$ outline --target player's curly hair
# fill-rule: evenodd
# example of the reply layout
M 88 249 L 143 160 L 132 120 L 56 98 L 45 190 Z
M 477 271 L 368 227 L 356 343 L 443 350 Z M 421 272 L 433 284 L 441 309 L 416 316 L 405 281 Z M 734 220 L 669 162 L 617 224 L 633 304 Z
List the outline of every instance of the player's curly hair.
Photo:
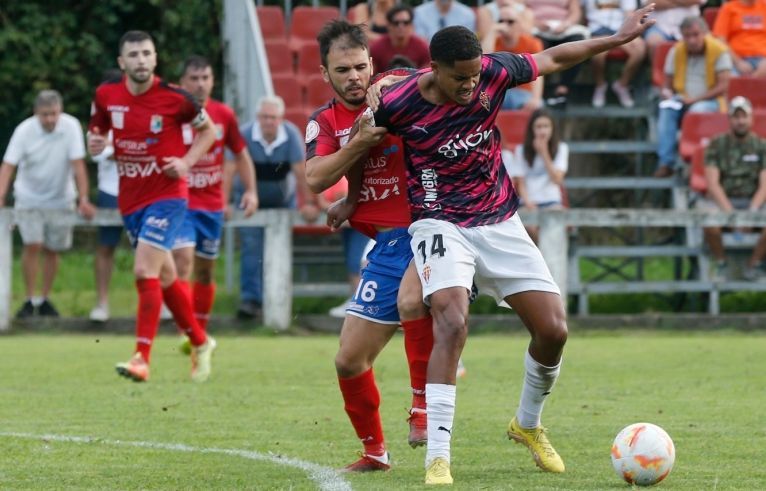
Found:
M 332 44 L 335 42 L 342 42 L 344 48 L 362 48 L 368 51 L 368 44 L 367 39 L 360 25 L 352 24 L 347 21 L 340 19 L 336 19 L 328 22 L 324 25 L 317 36 L 317 41 L 319 42 L 321 62 L 324 67 L 327 67 L 327 57 Z
M 474 32 L 462 26 L 451 26 L 440 30 L 434 35 L 430 43 L 430 56 L 433 61 L 444 64 L 448 66 L 453 66 L 456 61 L 463 61 L 472 60 L 482 55 L 482 49 L 478 39 Z

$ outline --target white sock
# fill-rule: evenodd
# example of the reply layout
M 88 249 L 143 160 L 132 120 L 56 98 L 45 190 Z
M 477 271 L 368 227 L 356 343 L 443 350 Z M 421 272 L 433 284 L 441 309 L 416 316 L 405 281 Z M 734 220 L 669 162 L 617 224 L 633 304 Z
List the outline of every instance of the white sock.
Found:
M 45 299 L 45 297 L 39 296 L 34 296 L 30 298 L 30 300 L 35 307 L 39 307 Z
M 437 457 L 445 458 L 449 463 L 450 459 L 450 442 L 455 410 L 456 392 L 456 386 L 444 384 L 426 384 L 427 427 L 428 439 L 425 463 L 426 467 Z
M 516 415 L 520 427 L 527 429 L 534 428 L 540 426 L 542 409 L 546 398 L 549 394 L 559 374 L 561 363 L 553 367 L 546 367 L 535 361 L 527 351 L 525 355 L 524 366 L 525 364 L 525 376 L 519 405 Z

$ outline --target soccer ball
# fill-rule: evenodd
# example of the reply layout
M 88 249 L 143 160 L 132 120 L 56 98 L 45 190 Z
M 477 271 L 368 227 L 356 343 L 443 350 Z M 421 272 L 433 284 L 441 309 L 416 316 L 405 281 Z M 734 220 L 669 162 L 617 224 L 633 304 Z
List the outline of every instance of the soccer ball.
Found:
M 650 486 L 663 480 L 670 472 L 673 466 L 675 458 L 675 450 L 673 442 L 667 433 L 660 427 L 650 423 L 635 423 L 626 427 L 616 436 L 611 449 L 611 459 L 614 468 L 619 477 L 631 484 L 642 486 Z

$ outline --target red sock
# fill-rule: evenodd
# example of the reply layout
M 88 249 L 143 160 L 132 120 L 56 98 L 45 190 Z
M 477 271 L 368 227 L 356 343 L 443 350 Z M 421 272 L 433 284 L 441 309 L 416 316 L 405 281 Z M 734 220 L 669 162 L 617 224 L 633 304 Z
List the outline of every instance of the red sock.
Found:
M 147 278 L 145 279 L 136 279 L 135 283 L 138 293 L 138 308 L 136 320 L 136 352 L 140 352 L 145 361 L 149 364 L 150 356 L 151 346 L 157 332 L 159 324 L 162 301 L 162 289 L 158 278 Z
M 385 454 L 385 446 L 379 410 L 380 402 L 380 395 L 374 379 L 373 369 L 368 370 L 357 376 L 349 378 L 338 378 L 340 388 L 345 404 L 345 409 L 358 436 L 364 445 L 365 453 L 377 456 Z
M 426 409 L 425 390 L 428 364 L 433 345 L 433 317 L 429 316 L 424 318 L 401 322 L 404 332 L 404 344 L 409 367 L 412 392 L 412 408 Z
M 193 286 L 193 302 L 195 317 L 200 327 L 204 331 L 206 331 L 215 296 L 216 286 L 214 282 L 207 284 L 195 282 Z
M 178 327 L 184 331 L 189 336 L 192 346 L 199 346 L 206 341 L 206 334 L 199 326 L 193 314 L 193 310 L 188 282 L 183 281 L 176 279 L 171 285 L 162 290 L 162 297 L 166 305 L 171 312 Z

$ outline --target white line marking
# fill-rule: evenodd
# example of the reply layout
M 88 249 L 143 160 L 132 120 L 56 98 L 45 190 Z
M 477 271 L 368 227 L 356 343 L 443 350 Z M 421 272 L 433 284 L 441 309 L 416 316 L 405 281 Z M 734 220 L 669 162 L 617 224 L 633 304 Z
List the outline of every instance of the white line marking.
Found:
M 114 440 L 89 437 L 58 435 L 21 433 L 13 432 L 0 432 L 0 436 L 9 437 L 73 443 L 97 443 L 111 445 L 165 450 L 181 452 L 217 454 L 240 457 L 251 460 L 268 462 L 296 468 L 306 472 L 309 478 L 317 484 L 321 490 L 332 491 L 352 491 L 351 486 L 333 469 L 299 459 L 282 456 L 271 453 L 265 454 L 253 451 L 233 449 L 211 448 L 200 448 L 181 444 L 135 441 Z

